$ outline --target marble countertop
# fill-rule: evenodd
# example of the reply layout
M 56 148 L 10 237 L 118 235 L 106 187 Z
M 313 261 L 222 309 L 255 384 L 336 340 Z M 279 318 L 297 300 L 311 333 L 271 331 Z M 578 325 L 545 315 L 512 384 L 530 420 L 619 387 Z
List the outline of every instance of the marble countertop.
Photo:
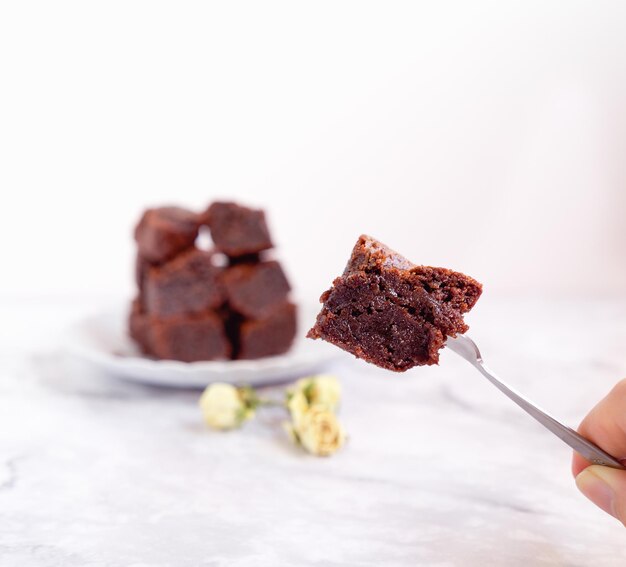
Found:
M 331 369 L 342 381 L 345 396 L 341 416 L 351 438 L 344 450 L 328 460 L 312 457 L 291 446 L 282 430 L 280 409 L 267 410 L 240 431 L 216 433 L 204 428 L 197 407 L 198 392 L 159 389 L 122 382 L 87 370 L 65 354 L 58 341 L 68 324 L 102 306 L 96 299 L 36 299 L 2 298 L 0 308 L 0 565 L 9 567 L 36 566 L 232 567 L 265 566 L 509 566 L 623 566 L 626 562 L 626 530 L 579 495 L 569 472 L 570 451 L 487 383 L 474 369 L 450 352 L 442 352 L 440 367 L 415 369 L 403 375 L 386 373 L 346 356 Z M 471 332 L 491 367 L 530 398 L 574 426 L 626 371 L 626 302 L 603 301 L 495 300 L 485 296 L 470 318 Z

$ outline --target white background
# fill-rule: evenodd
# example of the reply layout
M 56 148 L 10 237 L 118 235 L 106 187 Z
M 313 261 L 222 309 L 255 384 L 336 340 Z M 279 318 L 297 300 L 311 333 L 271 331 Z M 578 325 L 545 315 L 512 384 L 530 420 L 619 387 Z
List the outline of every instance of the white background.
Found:
M 280 254 L 300 292 L 317 296 L 340 271 L 358 234 L 368 232 L 420 263 L 446 266 L 473 274 L 491 293 L 615 295 L 626 290 L 626 2 L 313 2 L 16 2 L 0 3 L 0 249 L 2 253 L 0 293 L 40 296 L 131 293 L 133 247 L 130 230 L 144 206 L 171 202 L 201 208 L 214 198 L 231 198 L 267 208 Z
M 491 365 L 533 400 L 574 425 L 626 371 L 626 2 L 558 0 L 431 2 L 254 1 L 250 2 L 0 0 L 0 483 L 0 564 L 74 567 L 88 565 L 325 565 L 625 565 L 624 529 L 577 493 L 569 472 L 570 451 L 449 352 L 442 352 L 442 364 L 396 380 L 362 361 L 334 366 L 345 390 L 341 413 L 351 441 L 331 460 L 309 459 L 280 434 L 280 410 L 225 436 L 210 433 L 201 426 L 196 392 L 134 388 L 59 356 L 57 348 L 69 338 L 61 331 L 114 297 L 132 294 L 133 226 L 144 207 L 168 202 L 203 208 L 214 198 L 232 198 L 267 208 L 284 263 L 303 297 L 313 300 L 341 270 L 359 233 L 369 232 L 418 262 L 460 269 L 485 283 L 485 295 L 470 317 L 471 331 Z

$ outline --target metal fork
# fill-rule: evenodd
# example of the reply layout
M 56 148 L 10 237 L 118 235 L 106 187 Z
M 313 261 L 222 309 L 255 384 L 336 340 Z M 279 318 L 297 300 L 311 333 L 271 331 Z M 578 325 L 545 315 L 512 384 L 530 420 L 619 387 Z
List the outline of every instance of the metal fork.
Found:
M 469 337 L 459 334 L 456 338 L 449 337 L 446 343 L 448 347 L 471 364 L 497 388 L 525 411 L 587 460 L 595 464 L 626 470 L 626 468 L 620 461 L 604 451 L 599 447 L 536 406 L 523 396 L 500 380 L 484 363 L 480 352 L 477 346 Z

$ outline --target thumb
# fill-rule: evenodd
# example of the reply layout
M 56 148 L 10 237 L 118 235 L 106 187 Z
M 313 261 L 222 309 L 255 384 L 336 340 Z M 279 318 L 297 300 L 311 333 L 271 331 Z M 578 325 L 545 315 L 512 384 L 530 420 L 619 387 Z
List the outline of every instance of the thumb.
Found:
M 576 476 L 576 481 L 577 487 L 586 497 L 603 510 L 612 515 L 626 525 L 626 471 L 598 465 L 593 465 L 586 468 Z

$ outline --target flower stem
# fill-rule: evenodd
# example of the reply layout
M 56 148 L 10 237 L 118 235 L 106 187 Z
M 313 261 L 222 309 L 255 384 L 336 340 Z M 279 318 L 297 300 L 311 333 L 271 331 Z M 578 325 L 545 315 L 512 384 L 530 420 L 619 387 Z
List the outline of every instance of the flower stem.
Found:
M 268 398 L 258 398 L 258 405 L 260 406 L 275 407 L 286 407 L 286 405 L 284 401 L 279 401 L 274 399 Z

